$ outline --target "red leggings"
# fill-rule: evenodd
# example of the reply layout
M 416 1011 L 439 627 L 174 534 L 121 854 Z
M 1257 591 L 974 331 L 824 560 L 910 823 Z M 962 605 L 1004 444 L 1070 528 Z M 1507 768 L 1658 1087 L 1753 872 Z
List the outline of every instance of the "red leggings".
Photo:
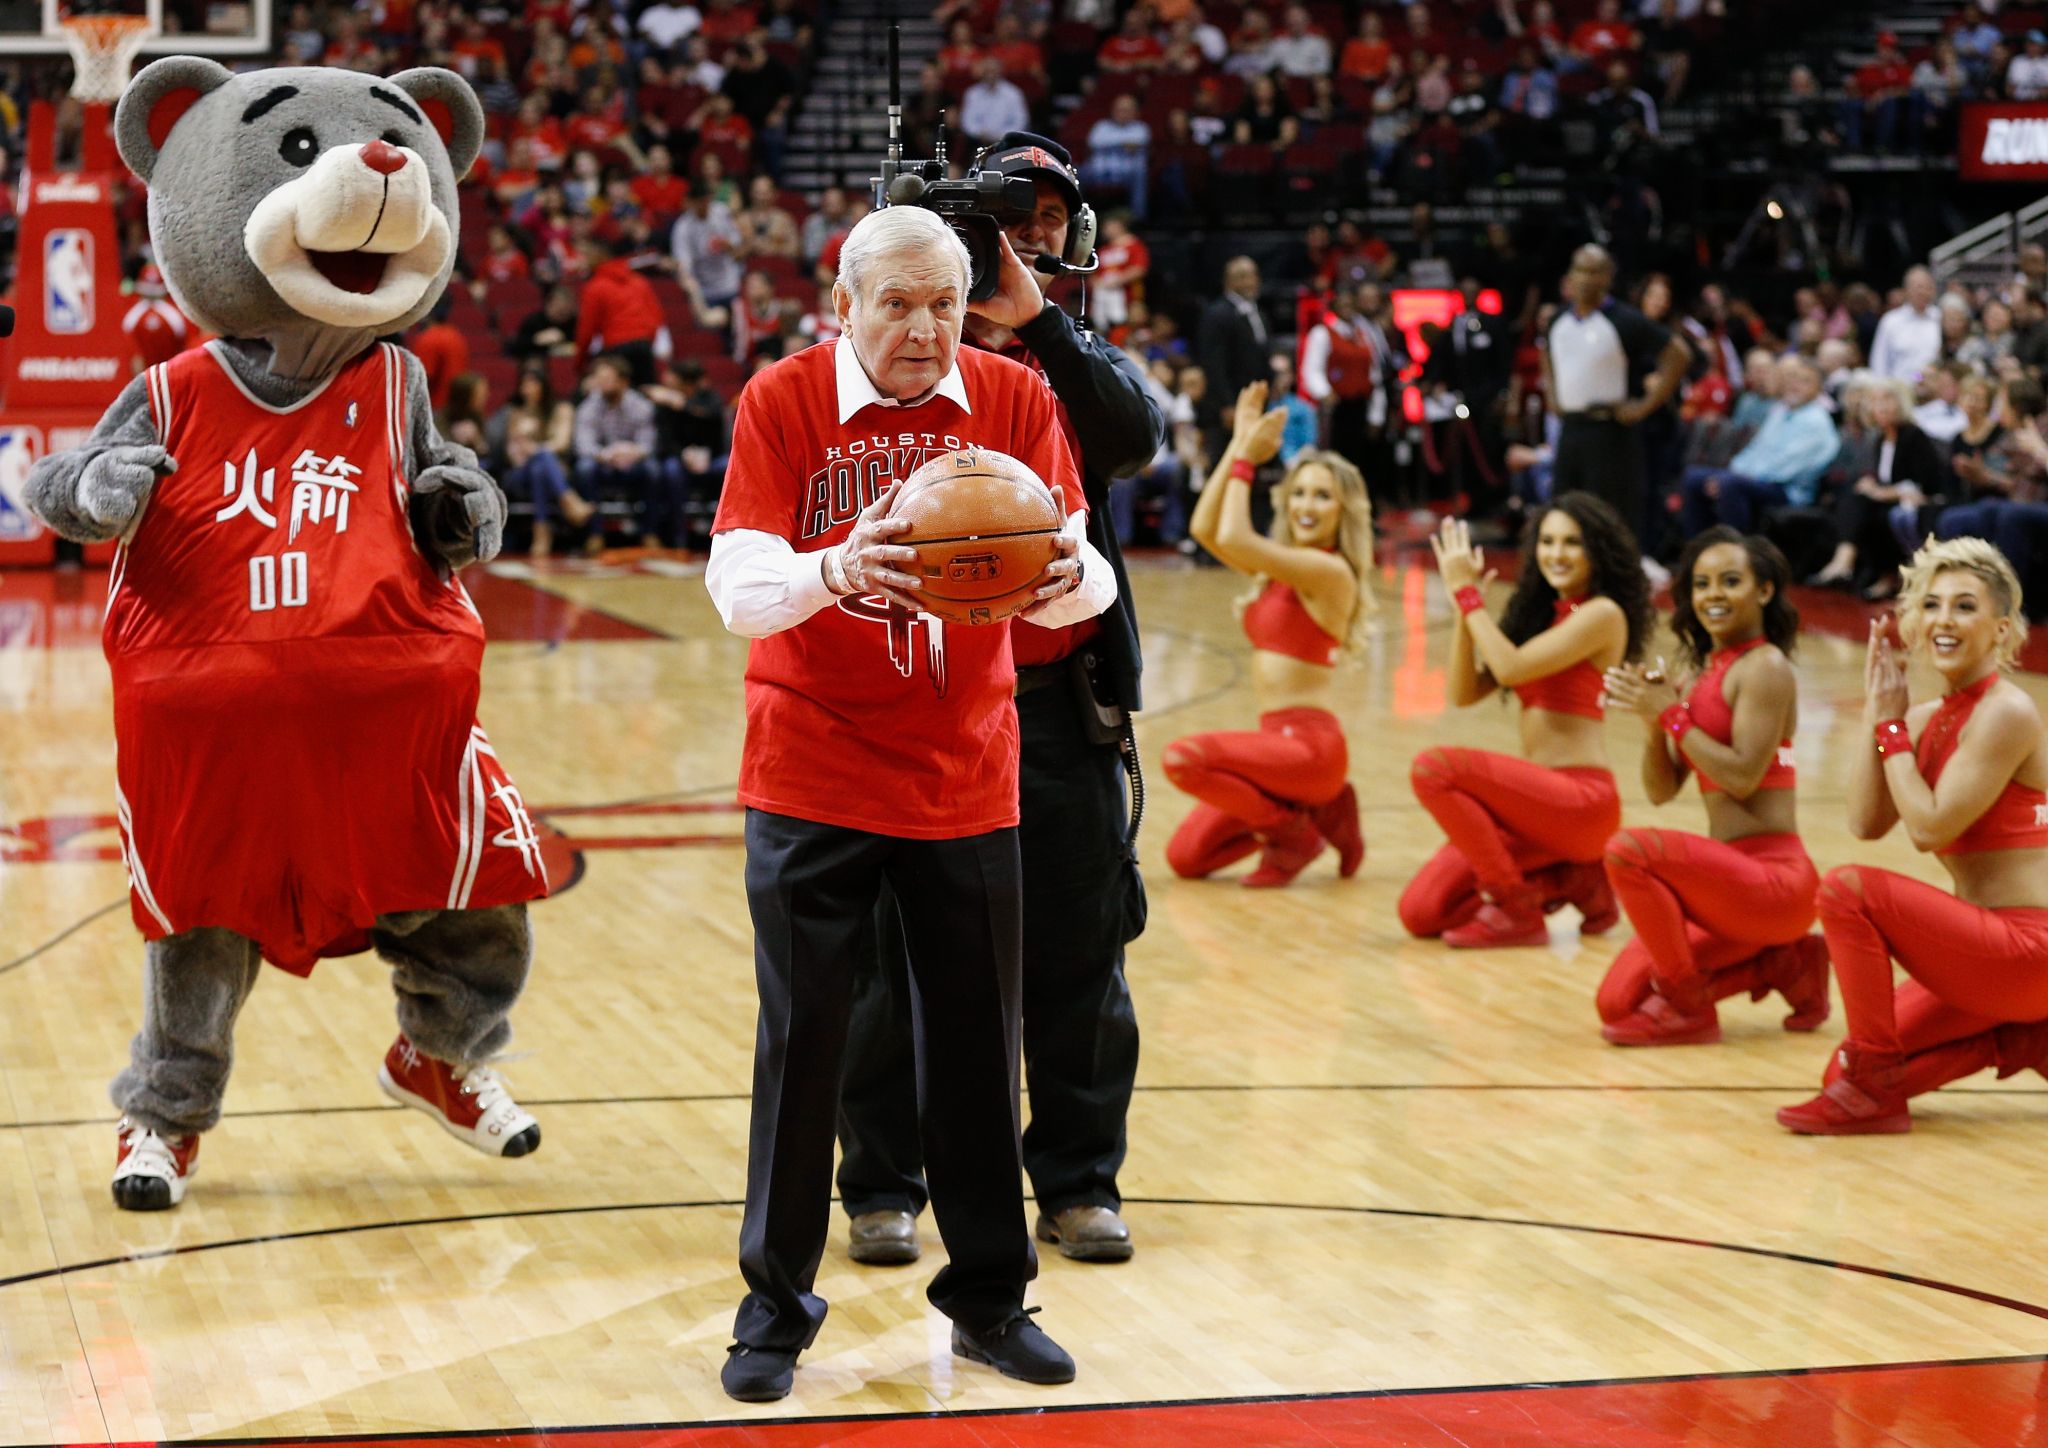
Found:
M 1415 794 L 1450 839 L 1410 882 L 1399 903 L 1400 918 L 1412 935 L 1433 936 L 1471 916 L 1481 888 L 1497 898 L 1511 896 L 1525 885 L 1525 872 L 1561 862 L 1594 862 L 1620 823 L 1620 803 L 1610 770 L 1588 767 L 1549 768 L 1509 755 L 1445 746 L 1426 750 L 1415 758 L 1410 774 Z
M 1184 737 L 1168 745 L 1163 760 L 1167 779 L 1200 801 L 1168 842 L 1169 866 L 1183 878 L 1200 878 L 1247 856 L 1262 845 L 1258 836 L 1286 827 L 1302 809 L 1329 803 L 1345 788 L 1349 751 L 1336 716 L 1322 709 L 1298 708 L 1262 713 L 1259 731 L 1220 731 Z
M 2009 1022 L 2032 1022 L 2048 1016 L 2048 908 L 1994 909 L 1970 904 L 1939 888 L 1887 870 L 1850 865 L 1830 871 L 1819 893 L 1819 912 L 1845 1008 L 1849 1042 L 1874 1053 L 1922 1052 Z M 1894 992 L 1892 962 L 1895 957 L 1913 979 Z
M 1673 993 L 1698 994 L 1716 1000 L 1754 987 L 1747 973 L 1734 970 L 1767 947 L 1791 943 L 1808 933 L 1815 917 L 1818 876 L 1797 833 L 1760 834 L 1725 843 L 1701 835 L 1662 829 L 1624 829 L 1606 845 L 1605 866 L 1618 900 L 1638 933 L 1614 960 L 1598 994 L 1601 1019 L 1613 1023 L 1639 1006 L 1653 979 Z

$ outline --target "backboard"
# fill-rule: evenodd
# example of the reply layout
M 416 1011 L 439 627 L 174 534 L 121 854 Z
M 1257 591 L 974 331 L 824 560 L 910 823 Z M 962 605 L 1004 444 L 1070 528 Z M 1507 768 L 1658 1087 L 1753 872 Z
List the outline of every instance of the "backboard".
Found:
M 68 16 L 94 14 L 136 16 L 150 21 L 155 35 L 141 47 L 145 57 L 179 53 L 225 56 L 256 56 L 268 54 L 272 47 L 273 0 L 0 0 L 0 56 L 55 56 L 67 54 L 60 23 Z

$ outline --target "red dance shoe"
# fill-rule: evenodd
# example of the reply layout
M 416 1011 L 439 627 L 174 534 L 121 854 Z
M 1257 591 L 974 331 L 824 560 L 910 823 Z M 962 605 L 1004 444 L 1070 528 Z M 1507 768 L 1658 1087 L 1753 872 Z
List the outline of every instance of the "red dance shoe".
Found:
M 1907 1096 L 1901 1088 L 1903 1069 L 1898 1057 L 1864 1053 L 1845 1043 L 1841 1050 L 1842 1074 L 1808 1102 L 1779 1109 L 1775 1114 L 1779 1123 L 1795 1133 L 1815 1135 L 1897 1134 L 1911 1132 L 1911 1119 Z
M 460 1069 L 421 1053 L 402 1033 L 391 1047 L 378 1072 L 379 1086 L 394 1100 L 432 1116 L 449 1134 L 489 1156 L 518 1157 L 531 1153 L 540 1145 L 541 1131 L 534 1117 L 512 1098 L 502 1077 L 487 1064 Z
M 1457 949 L 1496 948 L 1541 945 L 1548 943 L 1548 934 L 1540 902 L 1533 890 L 1525 890 L 1517 899 L 1498 901 L 1488 900 L 1468 923 L 1444 931 L 1441 937 L 1445 944 Z
M 1299 811 L 1285 825 L 1267 835 L 1258 866 L 1242 880 L 1243 886 L 1249 888 L 1278 888 L 1288 885 L 1324 848 L 1324 839 L 1306 811 Z
M 1353 787 L 1347 783 L 1337 797 L 1311 811 L 1311 818 L 1318 833 L 1339 852 L 1339 877 L 1348 879 L 1354 877 L 1366 856 L 1366 845 L 1359 819 L 1356 796 Z
M 1760 1000 L 1773 989 L 1781 994 L 1791 1011 L 1782 1024 L 1787 1032 L 1811 1032 L 1826 1022 L 1831 1014 L 1830 993 L 1830 958 L 1824 935 L 1809 934 L 1796 941 L 1763 951 L 1756 959 L 1758 975 L 1752 987 L 1752 1000 Z
M 118 1128 L 117 1168 L 112 1181 L 112 1194 L 118 1206 L 127 1211 L 160 1211 L 177 1206 L 182 1200 L 188 1180 L 195 1174 L 200 1138 L 197 1134 L 166 1136 L 123 1117 Z
M 1654 989 L 1632 1015 L 1602 1027 L 1603 1038 L 1616 1045 L 1627 1047 L 1667 1046 L 1714 1043 L 1722 1039 L 1715 1006 L 1709 1001 L 1695 1007 L 1680 1004 Z

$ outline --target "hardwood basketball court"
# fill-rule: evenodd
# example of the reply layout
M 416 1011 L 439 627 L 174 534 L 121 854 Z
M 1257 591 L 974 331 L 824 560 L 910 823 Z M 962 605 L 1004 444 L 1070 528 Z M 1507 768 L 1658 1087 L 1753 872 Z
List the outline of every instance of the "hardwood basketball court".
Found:
M 733 1308 L 755 1006 L 734 794 L 745 644 L 723 632 L 691 564 L 658 557 L 543 572 L 507 563 L 473 585 L 491 630 L 482 720 L 539 819 L 567 888 L 533 912 L 540 948 L 507 1074 L 546 1132 L 537 1156 L 501 1163 L 472 1154 L 379 1094 L 373 1073 L 392 1030 L 390 991 L 373 956 L 323 964 L 308 983 L 268 971 L 243 1018 L 229 1106 L 183 1207 L 160 1216 L 119 1213 L 107 1194 L 114 1144 L 106 1088 L 137 1022 L 140 943 L 128 920 L 112 822 L 110 691 L 96 640 L 101 574 L 0 573 L 0 1444 L 465 1436 L 603 1444 L 1530 1443 L 2013 1444 L 2048 1441 L 2048 1265 L 2034 1248 L 2047 1182 L 2042 1081 L 1980 1077 L 1920 1102 L 1908 1138 L 1799 1139 L 1773 1124 L 1771 1109 L 1811 1093 L 1839 1030 L 1784 1035 L 1777 1003 L 1727 1005 L 1721 1046 L 1624 1052 L 1599 1040 L 1592 990 L 1628 931 L 1582 942 L 1567 909 L 1545 949 L 1462 954 L 1402 935 L 1393 902 L 1440 836 L 1408 791 L 1409 759 L 1433 742 L 1512 748 L 1506 707 L 1446 712 L 1441 666 L 1452 616 L 1423 554 L 1385 569 L 1374 645 L 1341 692 L 1371 853 L 1356 881 L 1337 881 L 1329 854 L 1282 893 L 1172 878 L 1162 847 L 1189 803 L 1159 776 L 1161 748 L 1184 731 L 1249 725 L 1255 710 L 1229 575 L 1158 559 L 1135 564 L 1150 706 L 1138 727 L 1151 785 L 1142 849 L 1153 915 L 1129 962 L 1145 1040 L 1124 1188 L 1139 1253 L 1127 1266 L 1082 1266 L 1048 1252 L 1030 1298 L 1081 1367 L 1071 1388 L 1030 1389 L 955 1360 L 922 1291 L 940 1259 L 927 1216 L 925 1262 L 907 1269 L 854 1268 L 838 1221 L 819 1284 L 834 1310 L 785 1403 L 746 1410 L 718 1390 Z M 1801 823 L 1820 867 L 1860 860 L 1937 878 L 1901 839 L 1856 845 L 1839 821 L 1846 752 L 1860 746 L 1860 611 L 1802 639 Z M 1700 827 L 1696 797 L 1651 812 L 1633 776 L 1642 725 L 1613 718 L 1609 738 L 1630 821 Z

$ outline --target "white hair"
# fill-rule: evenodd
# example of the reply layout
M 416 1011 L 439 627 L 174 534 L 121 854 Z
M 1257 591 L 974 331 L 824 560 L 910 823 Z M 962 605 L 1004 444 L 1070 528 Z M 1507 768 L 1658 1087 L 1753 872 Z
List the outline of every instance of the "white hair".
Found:
M 854 308 L 863 305 L 870 272 L 882 258 L 902 252 L 926 252 L 935 248 L 958 259 L 960 270 L 960 287 L 963 299 L 971 284 L 972 271 L 970 254 L 964 242 L 937 213 L 916 205 L 897 205 L 870 212 L 851 229 L 842 245 L 837 282 L 849 292 Z

